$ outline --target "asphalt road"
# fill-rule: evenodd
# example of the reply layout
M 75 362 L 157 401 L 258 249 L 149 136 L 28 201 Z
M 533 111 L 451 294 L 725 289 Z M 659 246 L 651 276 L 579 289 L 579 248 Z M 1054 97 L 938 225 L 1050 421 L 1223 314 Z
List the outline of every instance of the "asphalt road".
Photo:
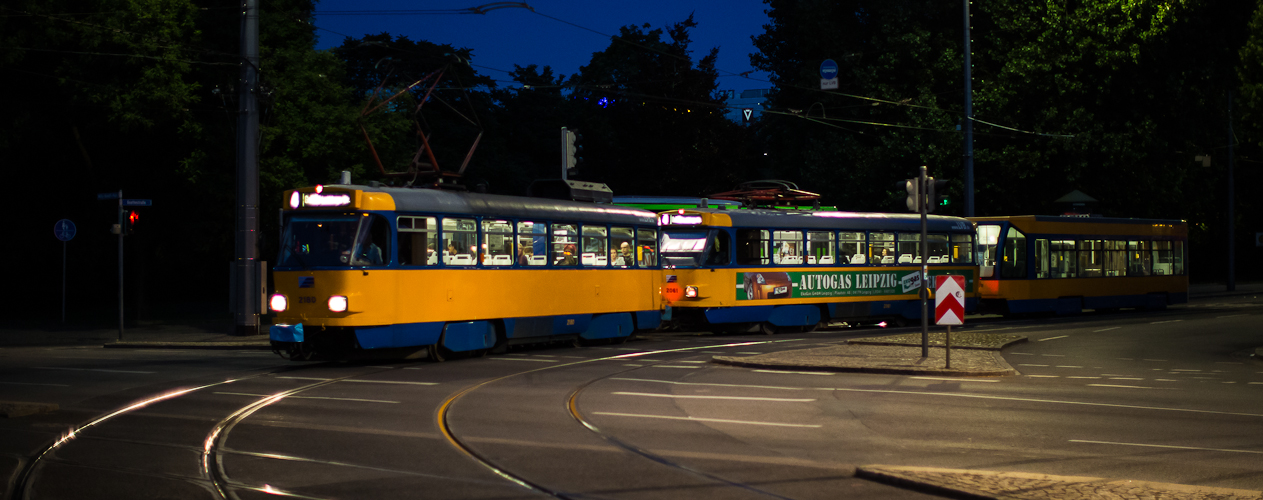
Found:
M 1263 301 L 1246 297 L 1213 299 L 1165 311 L 979 322 L 971 330 L 1026 334 L 1031 341 L 1006 348 L 1004 356 L 1022 375 L 995 379 L 753 370 L 709 363 L 709 357 L 811 347 L 858 335 L 914 330 L 852 330 L 771 336 L 654 335 L 626 344 L 584 348 L 536 347 L 486 357 L 445 362 L 409 361 L 290 363 L 258 351 L 141 350 L 74 347 L 0 349 L 0 399 L 57 403 L 57 412 L 0 421 L 0 472 L 9 477 L 8 498 L 417 498 L 928 498 L 923 494 L 856 479 L 855 466 L 881 464 L 1081 475 L 1263 490 L 1263 363 L 1242 354 L 1263 345 L 1257 322 L 1263 315 Z

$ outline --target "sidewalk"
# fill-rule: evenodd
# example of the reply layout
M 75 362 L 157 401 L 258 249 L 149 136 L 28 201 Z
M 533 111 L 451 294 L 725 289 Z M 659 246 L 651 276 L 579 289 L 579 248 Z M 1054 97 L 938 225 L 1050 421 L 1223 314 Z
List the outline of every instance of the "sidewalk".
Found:
M 1263 498 L 1263 492 L 1258 491 L 1127 480 L 1115 480 L 1095 477 L 1059 476 L 1030 473 L 872 465 L 857 468 L 856 476 L 878 482 L 953 498 L 1042 500 L 1051 498 L 1073 500 L 1108 499 L 1218 500 Z

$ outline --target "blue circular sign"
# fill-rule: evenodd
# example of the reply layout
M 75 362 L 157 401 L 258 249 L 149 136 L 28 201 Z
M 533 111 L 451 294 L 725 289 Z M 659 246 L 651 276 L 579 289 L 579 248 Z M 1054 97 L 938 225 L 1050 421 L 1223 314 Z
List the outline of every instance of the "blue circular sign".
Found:
M 837 77 L 838 73 L 838 66 L 836 62 L 831 59 L 825 59 L 820 66 L 820 74 L 822 79 L 833 79 Z
M 61 219 L 54 225 L 54 233 L 57 239 L 64 242 L 72 239 L 76 233 L 76 226 L 70 219 Z

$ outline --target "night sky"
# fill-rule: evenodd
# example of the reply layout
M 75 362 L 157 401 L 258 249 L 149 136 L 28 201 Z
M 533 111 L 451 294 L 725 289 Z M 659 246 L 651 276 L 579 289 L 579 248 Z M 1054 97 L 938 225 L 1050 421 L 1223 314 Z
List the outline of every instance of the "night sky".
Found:
M 492 4 L 487 0 L 424 2 L 402 2 L 398 0 L 321 0 L 317 3 L 316 20 L 319 49 L 339 46 L 346 35 L 354 38 L 385 32 L 410 38 L 472 49 L 475 70 L 506 85 L 514 64 L 551 66 L 555 74 L 570 75 L 589 62 L 592 54 L 610 46 L 609 35 L 617 34 L 621 26 L 651 24 L 652 30 L 685 20 L 692 11 L 698 25 L 691 32 L 694 62 L 714 47 L 720 48 L 718 65 L 720 88 L 738 90 L 768 87 L 765 73 L 753 73 L 750 80 L 734 75 L 752 70 L 748 55 L 756 51 L 749 37 L 760 34 L 768 20 L 762 0 L 639 0 L 632 2 L 604 2 L 561 0 L 535 0 L 527 2 L 536 12 L 521 8 L 504 8 L 481 14 L 441 13 Z

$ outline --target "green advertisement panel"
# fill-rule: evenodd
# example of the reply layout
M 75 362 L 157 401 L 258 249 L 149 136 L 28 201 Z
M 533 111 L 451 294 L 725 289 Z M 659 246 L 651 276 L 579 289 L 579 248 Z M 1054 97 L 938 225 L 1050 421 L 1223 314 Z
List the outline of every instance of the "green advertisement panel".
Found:
M 779 271 L 740 272 L 736 274 L 736 300 L 755 300 L 801 298 L 875 296 L 898 295 L 915 295 L 921 286 L 919 270 L 899 269 L 873 269 L 853 271 L 787 272 Z M 953 269 L 949 270 L 930 270 L 929 275 L 932 283 L 934 275 L 964 275 L 968 291 L 974 288 L 974 270 Z

